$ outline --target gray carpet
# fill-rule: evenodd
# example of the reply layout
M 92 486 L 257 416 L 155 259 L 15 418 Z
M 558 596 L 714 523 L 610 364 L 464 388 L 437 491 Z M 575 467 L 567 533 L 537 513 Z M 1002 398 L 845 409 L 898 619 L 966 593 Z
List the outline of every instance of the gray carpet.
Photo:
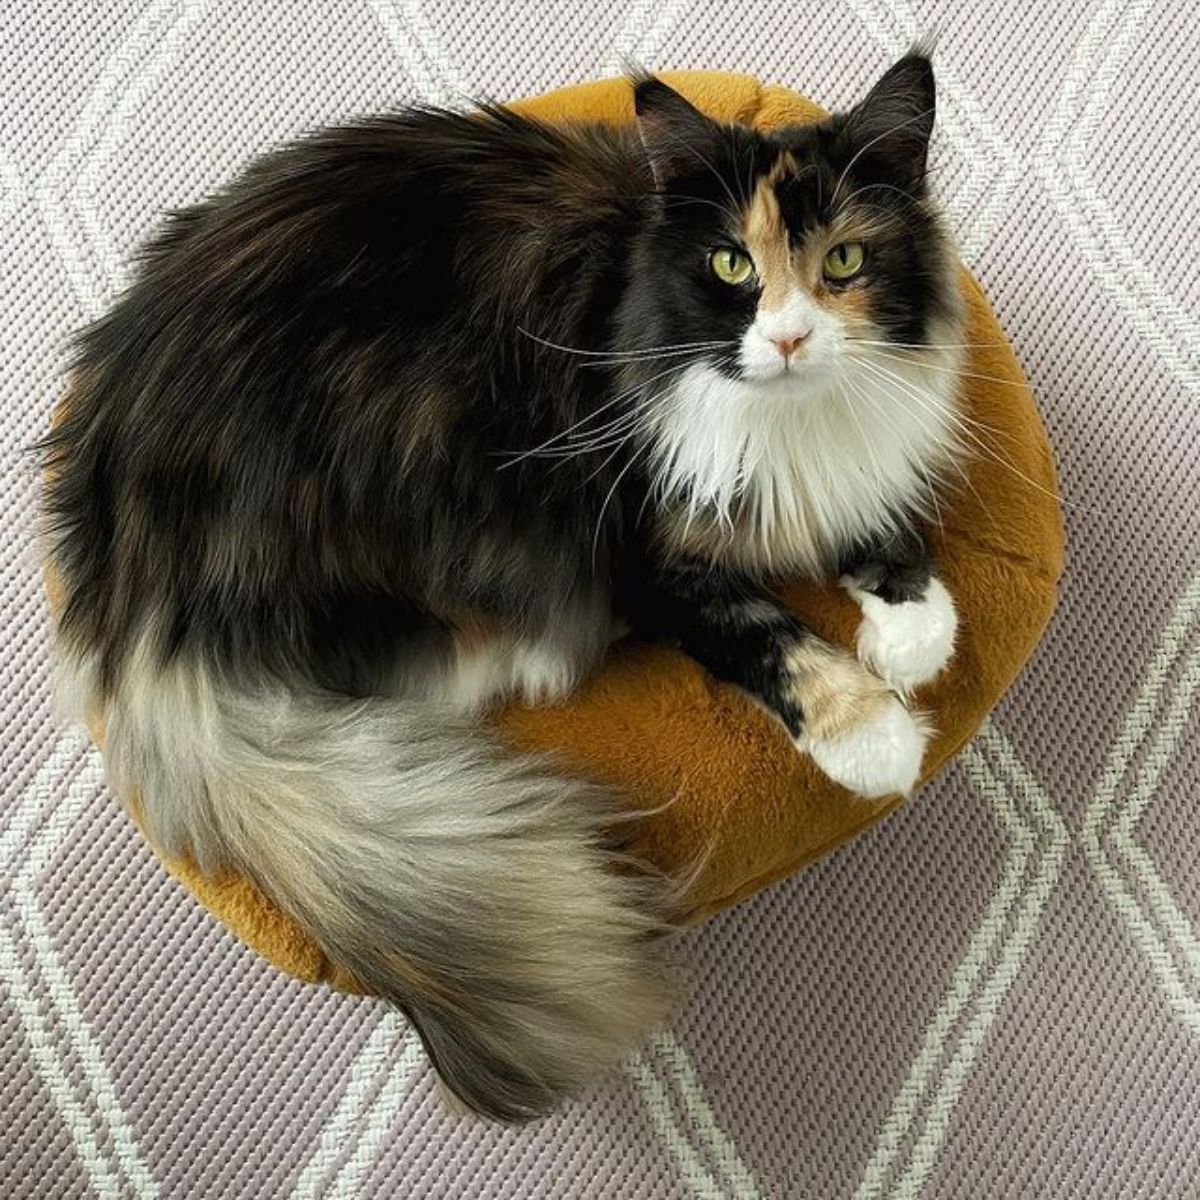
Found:
M 1200 241 L 1195 3 L 798 2 L 545 4 L 131 0 L 74 4 L 16 0 L 0 15 L 0 241 L 3 251 L 0 669 L 0 1195 L 7 1197 L 501 1197 L 1124 1198 L 1175 1200 L 1200 1194 L 1200 777 L 1196 696 L 1200 675 Z M 96 313 L 121 283 L 128 254 L 160 209 L 193 200 L 260 149 L 316 123 L 417 98 L 510 97 L 616 70 L 625 54 L 650 64 L 746 69 L 835 105 L 851 100 L 918 30 L 940 29 L 941 120 L 934 176 L 964 246 L 1032 378 L 1061 462 L 1070 541 L 1065 597 L 1045 644 L 986 730 L 934 786 L 857 844 L 688 936 L 695 986 L 676 1022 L 611 1082 L 558 1117 L 517 1133 L 455 1122 L 441 1113 L 427 1068 L 403 1025 L 375 1005 L 292 984 L 234 942 L 166 878 L 103 789 L 96 753 L 51 720 L 46 624 L 33 537 L 35 479 L 20 449 L 42 430 L 60 385 L 62 335 Z

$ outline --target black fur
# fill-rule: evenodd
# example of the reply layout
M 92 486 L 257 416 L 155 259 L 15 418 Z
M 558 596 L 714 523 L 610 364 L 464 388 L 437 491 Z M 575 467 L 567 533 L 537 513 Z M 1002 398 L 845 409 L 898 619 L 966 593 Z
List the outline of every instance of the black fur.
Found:
M 858 587 L 877 595 L 891 605 L 918 600 L 924 597 L 934 573 L 934 566 L 925 540 L 918 529 L 880 536 L 848 549 L 840 562 L 839 573 L 854 577 Z
M 784 676 L 783 652 L 812 635 L 768 597 L 764 580 L 683 554 L 658 525 L 651 480 L 625 443 L 579 446 L 628 416 L 661 374 L 703 358 L 736 375 L 738 367 L 715 349 L 662 358 L 660 346 L 738 338 L 755 314 L 756 294 L 714 281 L 706 252 L 734 237 L 732 210 L 785 150 L 813 167 L 780 195 L 787 223 L 799 240 L 838 203 L 838 185 L 869 192 L 893 230 L 872 246 L 862 286 L 879 326 L 898 342 L 920 342 L 944 305 L 928 250 L 931 219 L 923 203 L 924 144 L 932 118 L 932 78 L 923 59 L 907 59 L 854 114 L 772 136 L 710 122 L 660 82 L 642 79 L 635 92 L 642 130 L 540 123 L 492 106 L 467 115 L 421 108 L 318 134 L 263 158 L 218 196 L 174 215 L 144 253 L 131 288 L 78 342 L 71 391 L 44 451 L 52 561 L 64 586 L 60 633 L 70 651 L 96 658 L 102 692 L 114 690 L 133 644 L 148 637 L 161 663 L 186 653 L 225 677 L 361 695 L 384 691 L 407 661 L 440 655 L 457 635 L 495 625 L 537 639 L 577 600 L 597 597 L 642 635 L 674 642 L 719 676 L 753 692 L 797 735 L 805 721 Z M 841 549 L 847 557 L 879 565 L 869 585 L 889 599 L 909 597 L 927 563 L 917 543 Z M 896 114 L 928 110 L 890 137 Z
M 647 638 L 674 644 L 718 678 L 742 688 L 767 706 L 794 737 L 801 734 L 805 715 L 795 700 L 786 661 L 787 652 L 796 645 L 817 637 L 801 620 L 777 602 L 765 596 L 760 583 L 731 570 L 717 570 L 693 561 L 668 564 L 628 585 L 627 608 L 638 615 L 637 632 Z
M 614 394 L 663 370 L 661 361 L 592 370 L 588 359 L 544 344 L 604 352 L 737 336 L 752 315 L 753 294 L 734 298 L 708 274 L 700 248 L 726 236 L 728 194 L 767 169 L 782 146 L 814 159 L 816 172 L 789 197 L 790 221 L 810 223 L 861 144 L 852 116 L 766 138 L 745 128 L 715 126 L 657 81 L 642 81 L 637 101 L 644 118 L 655 102 L 669 110 L 649 126 L 659 188 L 637 133 L 597 126 L 551 127 L 495 107 L 469 116 L 419 109 L 323 133 L 264 158 L 224 192 L 175 216 L 145 252 L 132 288 L 79 342 L 71 401 L 47 448 L 46 503 L 66 593 L 63 634 L 100 651 L 108 675 L 151 614 L 165 618 L 163 654 L 196 646 L 232 669 L 308 674 L 340 690 L 370 690 L 379 669 L 413 639 L 437 645 L 466 613 L 540 630 L 570 595 L 642 570 L 636 519 L 646 506 L 646 480 L 618 454 L 549 459 L 528 453 L 599 410 Z M 901 339 L 915 338 L 937 306 L 934 290 L 916 264 L 923 238 L 919 220 L 909 240 L 875 251 L 880 314 Z M 893 166 L 876 147 L 854 164 L 853 186 L 869 186 Z M 910 224 L 919 218 L 920 175 L 911 181 L 913 201 L 882 191 Z M 676 151 L 664 170 L 654 139 Z M 906 67 L 924 95 L 926 68 Z
M 323 683 L 364 686 L 364 668 L 396 654 L 407 638 L 442 635 L 460 611 L 539 627 L 563 597 L 588 583 L 600 505 L 616 471 L 585 460 L 556 466 L 534 457 L 508 467 L 508 456 L 541 443 L 601 405 L 612 381 L 520 332 L 572 346 L 603 346 L 626 280 L 630 244 L 647 219 L 648 190 L 629 139 L 594 129 L 565 133 L 494 109 L 478 117 L 419 110 L 323 134 L 264 159 L 222 195 L 176 217 L 147 251 L 133 288 L 80 342 L 73 395 L 49 446 L 47 505 L 57 532 L 56 558 L 67 585 L 64 633 L 101 648 L 111 668 L 149 613 L 170 614 L 167 653 L 196 644 L 233 668 L 316 673 Z M 606 570 L 628 506 L 623 497 L 608 507 L 596 562 Z

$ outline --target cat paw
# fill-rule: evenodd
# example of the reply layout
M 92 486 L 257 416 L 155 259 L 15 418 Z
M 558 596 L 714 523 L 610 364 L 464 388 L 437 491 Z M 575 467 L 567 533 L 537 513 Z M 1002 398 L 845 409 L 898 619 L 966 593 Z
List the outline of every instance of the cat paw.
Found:
M 816 736 L 803 732 L 797 740 L 798 747 L 811 756 L 826 775 L 861 798 L 874 799 L 894 794 L 909 795 L 918 778 L 930 729 L 921 716 L 910 713 L 896 697 L 889 695 L 861 722 L 831 736 Z
M 512 671 L 514 688 L 527 704 L 554 704 L 562 700 L 576 685 L 582 672 L 579 660 L 549 642 L 520 642 L 515 645 L 512 657 Z
M 862 590 L 854 578 L 847 576 L 840 583 L 860 606 L 863 616 L 857 632 L 857 650 L 859 659 L 903 696 L 936 677 L 945 667 L 952 656 L 957 626 L 957 615 L 952 598 L 940 580 L 932 577 L 922 599 L 891 604 L 869 591 Z

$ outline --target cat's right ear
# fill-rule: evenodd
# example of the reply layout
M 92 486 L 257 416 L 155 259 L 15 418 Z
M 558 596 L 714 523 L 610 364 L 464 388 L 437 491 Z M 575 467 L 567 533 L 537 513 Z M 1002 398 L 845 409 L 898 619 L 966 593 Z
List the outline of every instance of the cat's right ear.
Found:
M 681 175 L 703 166 L 717 135 L 718 126 L 675 90 L 655 76 L 635 77 L 634 103 L 638 129 L 655 183 L 660 188 Z

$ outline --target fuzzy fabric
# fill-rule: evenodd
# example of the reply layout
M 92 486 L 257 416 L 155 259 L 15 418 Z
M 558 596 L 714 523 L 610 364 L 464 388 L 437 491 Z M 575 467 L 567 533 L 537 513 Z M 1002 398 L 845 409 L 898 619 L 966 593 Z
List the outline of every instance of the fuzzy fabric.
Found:
M 853 799 L 793 748 L 787 735 L 737 690 L 717 683 L 682 654 L 660 647 L 624 644 L 615 648 L 604 668 L 564 703 L 553 707 L 512 706 L 496 715 L 496 724 L 517 749 L 556 753 L 568 767 L 619 788 L 634 806 L 658 811 L 639 825 L 637 852 L 667 870 L 703 863 L 691 895 L 690 918 L 696 921 L 747 897 L 835 848 L 891 812 L 899 798 L 870 802 Z M 959 640 L 951 668 L 915 698 L 937 729 L 923 764 L 923 783 L 970 738 L 1019 672 L 1051 617 L 1064 557 L 1053 461 L 1029 388 L 981 290 L 965 270 L 961 281 L 969 312 L 966 411 L 996 438 L 995 457 L 980 452 L 966 467 L 967 478 L 944 503 L 934 549 L 960 615 Z M 205 878 L 186 860 L 165 863 L 172 874 L 234 933 L 275 964 L 300 979 L 355 991 L 354 983 L 330 965 L 316 945 L 243 877 Z M 663 77 L 711 116 L 767 128 L 819 119 L 820 108 L 785 88 L 761 85 L 752 77 L 718 72 L 666 72 Z M 623 79 L 605 79 L 519 102 L 514 106 L 544 119 L 632 120 L 632 93 Z M 797 583 L 785 592 L 790 602 L 820 633 L 851 646 L 859 611 L 838 587 Z

